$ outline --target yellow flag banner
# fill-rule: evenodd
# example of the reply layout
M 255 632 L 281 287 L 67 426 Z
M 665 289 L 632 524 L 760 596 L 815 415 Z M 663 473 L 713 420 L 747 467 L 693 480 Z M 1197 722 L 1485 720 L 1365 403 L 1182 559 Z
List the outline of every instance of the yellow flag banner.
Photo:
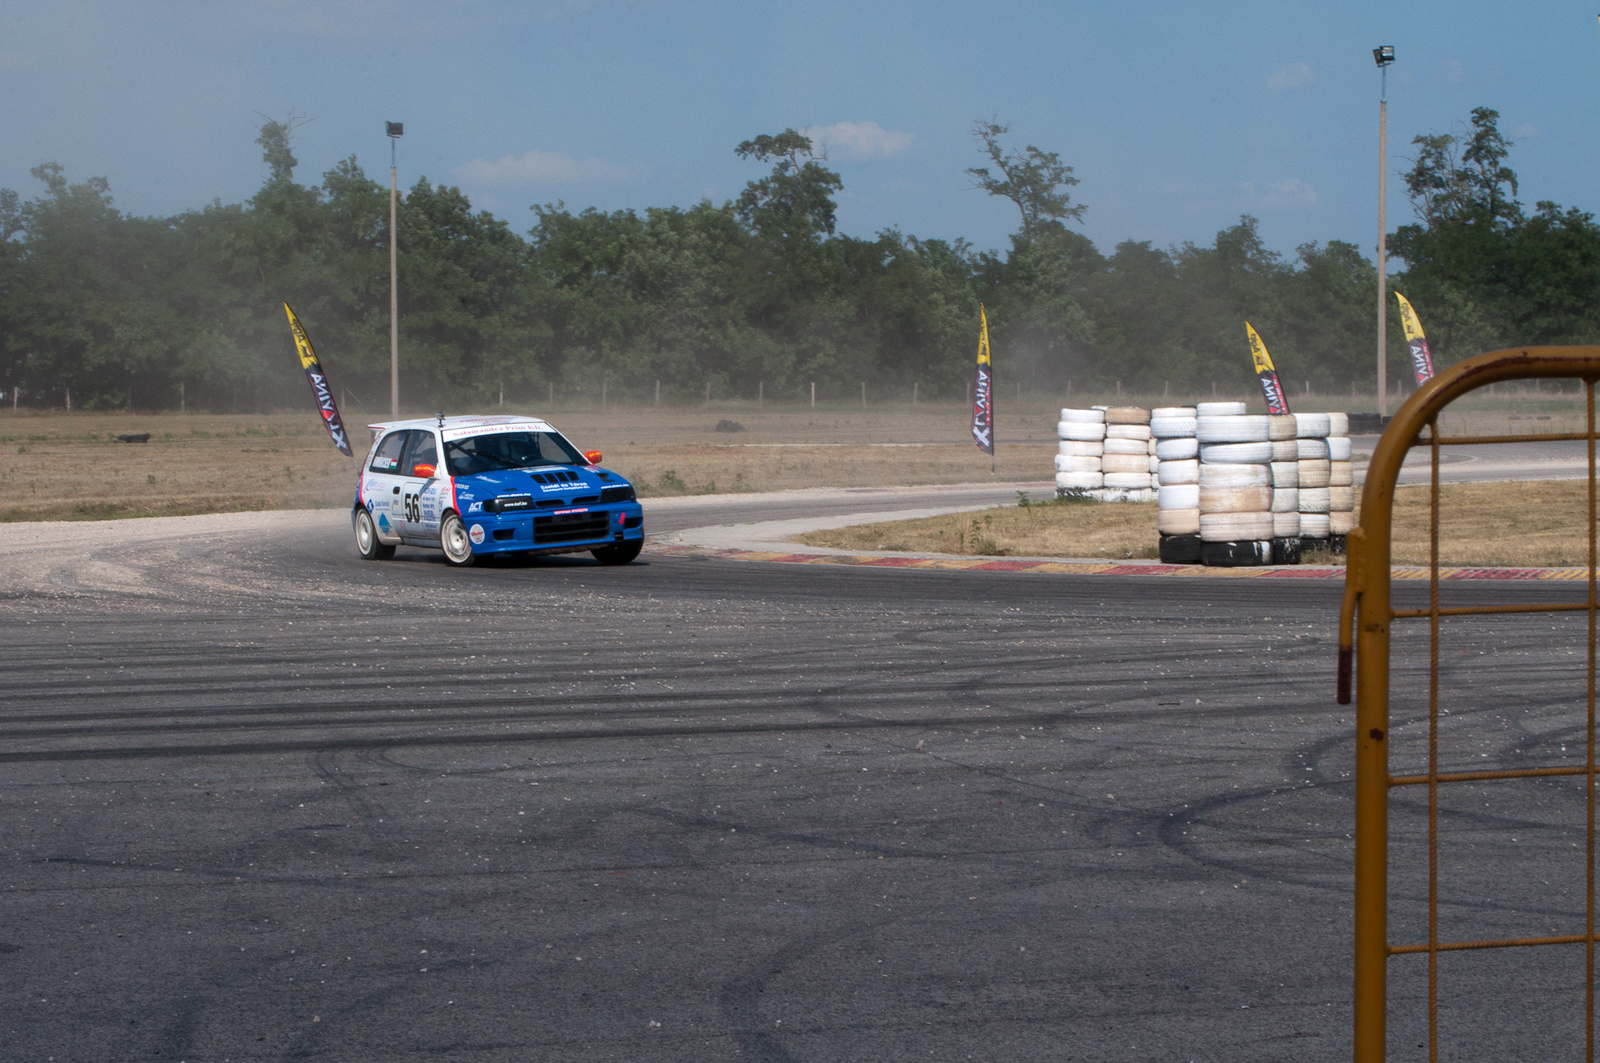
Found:
M 994 425 L 994 412 L 992 394 L 992 362 L 985 310 L 980 304 L 980 336 L 976 368 L 975 397 L 972 422 L 972 433 L 978 448 L 993 456 L 995 452 Z
M 326 427 L 339 450 L 347 456 L 353 456 L 345 429 L 331 394 L 327 379 L 305 330 L 288 304 L 283 303 L 301 362 Z
M 1246 322 L 1247 334 L 1252 357 L 1253 367 L 1262 388 L 1269 415 L 1285 415 L 1290 412 L 1279 378 L 1266 347 L 1259 335 L 1250 323 Z
M 1412 361 L 1416 381 L 1419 386 L 1428 381 L 1434 374 L 1430 351 L 1421 325 L 1413 307 L 1401 293 L 1394 292 L 1398 301 L 1403 326 Z

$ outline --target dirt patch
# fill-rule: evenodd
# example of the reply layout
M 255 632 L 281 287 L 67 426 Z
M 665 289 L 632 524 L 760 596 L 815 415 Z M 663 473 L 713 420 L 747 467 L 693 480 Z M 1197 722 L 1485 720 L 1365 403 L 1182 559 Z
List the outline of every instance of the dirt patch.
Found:
M 914 520 L 887 522 L 803 534 L 795 538 L 803 544 L 853 550 L 924 552 L 986 556 L 1013 556 L 1130 559 L 1144 559 L 1157 557 L 1156 505 L 1148 503 L 1071 502 L 1015 506 Z
M 857 550 L 927 552 L 989 556 L 999 555 L 1087 558 L 1149 558 L 1157 556 L 1156 505 L 1148 503 L 1074 503 L 1016 507 L 807 533 L 796 540 L 808 545 Z M 1445 566 L 1566 567 L 1588 564 L 1588 504 L 1585 480 L 1541 482 L 1444 485 L 1440 495 L 1440 560 Z M 1427 487 L 1402 487 L 1397 491 L 1394 515 L 1393 559 L 1396 564 L 1428 564 L 1429 556 L 1430 495 Z M 1306 559 L 1313 562 L 1341 564 L 1342 556 L 1319 552 Z

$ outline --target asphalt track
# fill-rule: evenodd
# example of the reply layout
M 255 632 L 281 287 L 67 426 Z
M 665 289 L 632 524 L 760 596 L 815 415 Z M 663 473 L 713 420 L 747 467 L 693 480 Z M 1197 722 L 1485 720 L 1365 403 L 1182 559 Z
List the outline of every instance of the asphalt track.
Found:
M 1331 700 L 1338 582 L 1074 577 L 772 565 L 652 555 L 618 569 L 572 559 L 456 570 L 417 550 L 384 564 L 358 561 L 343 514 L 322 512 L 10 529 L 0 564 L 0 859 L 0 1058 L 7 1060 L 899 1060 L 1296 1060 L 1349 1058 L 1351 714 Z M 1550 781 L 1476 786 L 1445 802 L 1447 835 L 1469 859 L 1445 858 L 1445 937 L 1582 930 L 1582 790 Z M 1583 621 L 1570 616 L 1451 621 L 1441 672 L 1451 697 L 1445 767 L 1565 763 L 1582 752 Z M 1581 1040 L 1582 950 L 1445 957 L 1445 1058 L 1556 1058 Z M 1424 628 L 1397 626 L 1395 761 L 1415 766 Z M 1412 942 L 1419 931 L 1415 794 L 1397 796 L 1394 936 Z M 1394 1058 L 1416 1057 L 1419 961 L 1395 960 Z M 1583 594 L 1583 586 L 1468 584 L 1446 588 L 1453 601 L 1523 602 Z M 688 502 L 648 509 L 652 530 L 691 527 L 707 513 Z

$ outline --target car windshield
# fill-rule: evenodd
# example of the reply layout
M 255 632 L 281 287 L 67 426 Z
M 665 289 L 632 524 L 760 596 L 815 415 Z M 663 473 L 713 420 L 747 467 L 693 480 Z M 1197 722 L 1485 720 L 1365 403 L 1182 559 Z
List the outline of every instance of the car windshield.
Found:
M 586 464 L 585 459 L 568 441 L 555 432 L 530 430 L 525 432 L 499 432 L 449 441 L 445 445 L 447 465 L 451 475 L 464 476 L 504 469 L 514 469 L 553 464 Z

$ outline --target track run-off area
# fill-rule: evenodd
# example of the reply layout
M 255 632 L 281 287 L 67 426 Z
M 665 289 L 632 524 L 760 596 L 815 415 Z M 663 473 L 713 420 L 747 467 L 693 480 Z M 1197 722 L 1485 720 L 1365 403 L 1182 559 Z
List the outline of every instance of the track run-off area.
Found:
M 419 550 L 377 564 L 357 559 L 346 513 L 317 511 L 6 527 L 0 563 L 0 862 L 0 1060 L 1312 1060 L 1349 1058 L 1352 713 L 1332 700 L 1339 579 L 1236 579 L 735 562 L 662 546 L 619 568 L 576 557 L 455 569 Z M 1442 669 L 1461 740 L 1448 756 L 1477 765 L 1581 754 L 1584 620 L 1570 616 L 1456 620 Z M 1450 823 L 1477 843 L 1468 888 L 1440 916 L 1542 932 L 1582 911 L 1566 887 L 1570 818 L 1581 842 L 1581 788 L 1555 780 L 1490 811 L 1462 807 Z M 647 502 L 647 529 L 667 536 L 713 525 L 1014 502 L 1016 485 L 921 492 L 836 492 Z M 1445 1040 L 1481 1058 L 1527 1058 L 1582 1033 L 1562 953 L 1517 970 L 1540 991 L 1513 1011 L 1443 1010 Z M 1426 627 L 1396 627 L 1394 756 L 1415 759 Z M 1450 602 L 1582 600 L 1584 583 L 1457 580 Z M 1414 933 L 1420 878 L 1403 868 L 1408 826 L 1397 811 L 1395 935 Z M 1420 965 L 1395 961 L 1396 1007 L 1416 1005 Z M 1395 1045 L 1414 1053 L 1414 1021 L 1395 1015 Z M 1396 604 L 1421 605 L 1426 587 L 1402 583 Z M 1491 992 L 1467 974 L 1450 989 Z

